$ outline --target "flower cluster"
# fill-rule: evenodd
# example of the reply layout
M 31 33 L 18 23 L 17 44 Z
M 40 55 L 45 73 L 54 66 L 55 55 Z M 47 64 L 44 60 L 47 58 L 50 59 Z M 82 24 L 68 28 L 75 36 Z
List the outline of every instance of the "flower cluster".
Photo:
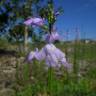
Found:
M 35 59 L 39 61 L 40 61 L 44 60 L 46 63 L 46 67 L 48 68 L 52 67 L 57 68 L 59 68 L 63 66 L 67 68 L 69 71 L 71 68 L 71 64 L 70 64 L 66 61 L 65 54 L 59 49 L 55 47 L 56 46 L 51 43 L 55 42 L 53 41 L 60 40 L 60 36 L 59 35 L 56 31 L 57 30 L 53 30 L 55 29 L 53 28 L 51 33 L 46 34 L 45 39 L 45 40 L 47 43 L 39 52 L 37 47 L 35 51 L 32 51 L 28 54 L 26 59 L 28 62 L 32 62 L 34 58 Z M 31 18 L 24 22 L 25 25 L 30 25 L 43 26 L 44 24 L 44 19 L 40 18 L 34 18 L 36 17 L 32 18 Z M 55 14 L 57 15 L 60 13 Z
M 44 24 L 44 19 L 40 18 L 32 17 L 34 18 L 31 18 L 25 21 L 24 24 L 26 25 L 30 25 L 43 26 Z
M 51 34 L 47 34 L 45 37 L 46 42 L 51 43 L 55 41 L 60 41 L 60 37 L 58 33 L 56 32 L 52 32 Z
M 59 41 L 60 40 L 60 36 L 59 35 L 53 27 L 53 29 L 51 35 L 50 33 L 46 34 L 45 39 L 45 40 L 47 43 L 51 43 L 55 41 Z M 44 24 L 44 19 L 40 18 L 32 17 L 34 18 L 31 18 L 25 21 L 24 24 L 28 26 L 29 25 L 43 26 Z
M 71 67 L 71 66 L 66 60 L 65 55 L 61 50 L 57 48 L 51 43 L 48 44 L 47 44 L 39 51 L 37 50 L 33 52 L 32 50 L 28 55 L 26 60 L 29 62 L 32 62 L 34 58 L 35 59 L 39 61 L 45 60 L 46 64 L 46 67 L 50 68 L 48 67 L 60 68 L 62 66 L 66 67 L 69 71 Z

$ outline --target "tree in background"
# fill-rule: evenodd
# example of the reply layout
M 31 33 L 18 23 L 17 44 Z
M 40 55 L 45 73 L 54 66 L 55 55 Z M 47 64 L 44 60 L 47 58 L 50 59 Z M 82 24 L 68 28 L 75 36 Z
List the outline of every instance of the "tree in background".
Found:
M 26 42 L 26 38 L 31 37 L 32 37 L 31 31 L 33 34 L 33 29 L 31 25 L 30 27 L 30 31 L 27 27 L 28 30 L 25 29 L 27 28 L 23 25 L 23 21 L 25 20 L 26 17 L 26 19 L 30 17 L 32 17 L 34 12 L 33 13 L 34 8 L 36 10 L 36 4 L 40 2 L 41 1 L 43 0 L 2 0 L 4 1 L 0 1 L 0 6 L 1 4 L 0 9 L 0 35 L 3 35 L 7 33 L 8 34 L 7 38 L 8 36 L 8 40 L 12 40 L 17 42 L 21 40 L 24 40 L 25 44 Z M 29 34 L 26 34 L 26 30 L 27 31 L 28 31 L 27 33 Z M 33 5 L 34 7 L 33 9 L 32 7 Z M 25 40 L 24 38 L 25 36 Z
M 24 45 L 26 52 L 27 50 L 28 45 L 27 42 L 28 44 L 28 39 L 29 37 L 33 37 L 36 36 L 36 34 L 33 36 L 31 35 L 34 34 L 34 28 L 32 26 L 25 26 L 23 24 L 24 20 L 25 20 L 31 17 L 38 17 L 45 18 L 46 24 L 47 25 L 42 26 L 41 30 L 40 28 L 41 33 L 44 32 L 44 31 L 46 32 L 50 32 L 51 34 L 52 29 L 58 15 L 62 12 L 62 8 L 59 8 L 56 10 L 55 11 L 54 4 L 53 0 L 4 0 L 0 2 L 0 31 L 0 35 L 5 34 L 7 33 L 9 38 L 9 40 L 18 41 L 24 40 L 25 47 Z M 38 41 L 36 38 L 34 39 Z M 40 36 L 38 37 L 42 38 Z M 30 31 L 29 28 L 29 27 L 30 27 Z M 39 34 L 41 35 L 43 34 Z

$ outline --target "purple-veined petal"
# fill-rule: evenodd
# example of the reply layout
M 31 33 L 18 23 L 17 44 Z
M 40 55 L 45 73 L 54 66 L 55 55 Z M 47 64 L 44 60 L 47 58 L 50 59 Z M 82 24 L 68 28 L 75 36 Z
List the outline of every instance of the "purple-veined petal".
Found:
M 61 50 L 57 48 L 51 43 L 48 44 L 46 44 L 39 52 L 37 47 L 34 52 L 32 50 L 27 57 L 27 61 L 30 62 L 34 59 L 39 60 L 37 61 L 42 61 L 42 60 L 46 61 L 46 68 L 52 67 L 53 68 L 60 68 L 61 66 L 65 66 L 63 67 L 67 68 L 68 72 L 69 71 L 72 69 L 72 65 L 67 62 L 65 56 L 65 55 Z
M 72 70 L 72 68 L 71 64 L 68 63 L 65 57 L 65 55 L 61 50 L 57 48 L 52 44 L 48 44 L 43 48 L 45 48 L 46 58 L 46 65 L 49 67 L 53 67 L 60 68 L 63 64 L 64 67 L 68 69 L 68 72 L 71 68 Z
M 52 68 L 58 67 L 58 60 L 54 54 L 48 54 L 46 57 L 46 65 L 49 67 L 54 67 Z
M 57 47 L 54 53 L 58 59 L 59 57 L 60 59 L 65 58 L 65 54 L 59 49 Z
M 55 40 L 60 40 L 60 35 L 56 32 L 54 32 L 53 36 Z
M 44 49 L 43 48 L 38 52 L 37 50 L 35 53 L 35 59 L 41 61 L 45 59 L 46 55 Z
M 27 20 L 23 23 L 26 25 L 31 25 L 33 19 L 31 18 Z
M 24 24 L 27 25 L 33 25 L 42 26 L 44 24 L 44 20 L 41 18 L 37 18 L 33 17 L 35 18 L 31 18 L 25 21 Z
M 52 32 L 51 34 L 47 34 L 45 38 L 47 42 L 53 42 L 57 40 L 60 40 L 60 37 L 58 33 L 56 32 Z
M 26 60 L 26 61 L 31 62 L 33 60 L 35 53 L 32 51 L 27 55 Z
M 59 60 L 60 59 L 65 56 L 61 56 L 61 58 L 60 58 L 60 56 L 57 55 L 60 54 L 61 55 L 61 53 L 59 53 L 60 51 L 58 51 L 57 53 L 56 52 L 58 50 L 53 44 L 48 44 L 44 47 L 45 48 L 45 52 L 46 52 L 46 64 L 47 64 L 47 66 L 50 66 L 50 67 L 60 67 Z M 63 53 L 62 53 L 63 54 Z

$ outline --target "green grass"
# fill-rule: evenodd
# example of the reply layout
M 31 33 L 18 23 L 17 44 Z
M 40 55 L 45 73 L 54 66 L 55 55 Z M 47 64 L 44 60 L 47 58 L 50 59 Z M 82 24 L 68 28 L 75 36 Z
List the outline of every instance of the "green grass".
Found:
M 70 58 L 69 61 L 70 63 L 74 64 L 74 61 L 76 64 L 74 68 L 74 70 L 78 73 L 76 74 L 72 73 L 68 74 L 67 73 L 66 71 L 62 69 L 62 76 L 58 76 L 57 73 L 56 75 L 54 69 L 47 71 L 44 68 L 44 61 L 40 62 L 34 61 L 33 64 L 24 64 L 21 66 L 17 66 L 17 71 L 16 78 L 17 76 L 16 87 L 16 96 L 96 96 L 96 44 L 94 43 L 95 44 L 89 43 L 91 44 L 78 43 L 75 45 L 71 43 L 67 43 L 61 44 L 57 43 L 56 46 L 62 50 L 63 52 L 67 53 L 67 57 Z M 82 71 L 81 69 L 80 71 L 79 65 L 78 65 L 80 61 L 86 61 L 87 62 L 85 68 L 83 65 L 85 65 L 85 63 L 84 62 L 82 63 L 83 70 L 85 72 L 85 73 L 80 76 L 76 78 L 75 79 L 75 75 L 78 75 L 79 72 Z M 41 46 L 37 45 L 30 45 L 30 49 L 34 49 L 36 46 L 40 48 L 43 48 L 41 47 L 45 45 L 43 44 L 39 45 Z M 70 48 L 71 50 L 71 51 L 69 50 Z M 17 87 L 18 85 L 19 87 L 19 88 Z
M 41 96 L 45 93 L 48 95 L 46 96 L 95 96 L 96 94 L 96 84 L 94 80 L 96 80 L 96 77 L 92 78 L 90 77 L 93 73 L 94 72 L 95 75 L 96 71 L 95 69 L 93 72 L 92 73 L 92 69 L 89 73 L 88 72 L 84 78 L 83 76 L 78 79 L 78 81 L 76 81 L 73 74 L 72 73 L 68 75 L 67 76 L 66 72 L 63 73 L 64 75 L 60 77 L 59 77 L 54 73 L 54 69 L 53 68 L 50 72 L 50 70 L 47 72 L 45 72 L 45 70 L 37 66 L 35 67 L 37 67 L 36 71 L 33 67 L 33 73 L 34 79 L 32 80 L 31 81 L 29 75 L 28 77 L 29 72 L 28 68 L 29 68 L 28 66 L 30 65 L 26 64 L 25 64 L 23 68 L 24 68 L 23 71 L 25 73 L 21 73 L 24 75 L 24 79 L 22 80 L 21 80 L 23 84 L 21 89 L 17 91 L 18 93 L 18 95 L 16 96 L 40 96 L 37 94 L 42 94 Z M 36 61 L 34 64 L 38 64 Z M 26 81 L 29 80 L 29 82 Z M 25 79 L 25 84 L 24 82 Z M 32 83 L 33 82 L 35 83 Z
M 59 79 L 58 80 L 58 76 L 57 78 L 54 73 L 51 73 L 51 75 L 50 73 L 47 79 L 47 76 L 40 77 L 40 73 L 39 75 L 40 79 L 39 77 L 39 81 L 37 76 L 34 77 L 36 81 L 33 83 L 26 84 L 26 82 L 22 89 L 18 91 L 18 95 L 16 96 L 39 96 L 38 94 L 42 94 L 41 96 L 43 96 L 44 93 L 47 93 L 47 96 L 49 93 L 49 96 L 95 96 L 96 94 L 96 85 L 93 86 L 93 84 L 96 84 L 96 83 L 91 80 L 91 78 L 83 77 L 81 77 L 78 81 L 77 83 L 74 79 L 75 78 L 71 76 L 67 82 L 65 77 L 63 77 Z M 50 74 L 51 76 L 51 77 L 50 79 Z M 49 72 L 46 74 L 47 75 Z M 42 79 L 43 77 L 43 81 Z

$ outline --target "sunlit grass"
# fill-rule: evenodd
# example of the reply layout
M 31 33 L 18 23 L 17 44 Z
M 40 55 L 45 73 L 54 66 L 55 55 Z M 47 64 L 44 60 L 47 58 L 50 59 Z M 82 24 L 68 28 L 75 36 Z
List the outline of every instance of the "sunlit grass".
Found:
M 62 44 L 58 43 L 55 45 L 63 51 L 63 52 L 67 53 L 67 57 L 69 62 L 73 64 L 74 64 L 74 60 L 76 60 L 76 65 L 77 63 L 78 71 L 76 68 L 76 70 L 78 74 L 77 78 L 75 78 L 74 72 L 72 72 L 69 74 L 62 68 L 61 70 L 62 74 L 58 75 L 54 69 L 50 70 L 45 70 L 45 65 L 44 61 L 40 62 L 34 60 L 32 64 L 21 64 L 20 66 L 17 61 L 17 65 L 18 65 L 16 68 L 17 69 L 16 74 L 17 72 L 16 76 L 17 80 L 16 79 L 16 84 L 15 88 L 16 92 L 16 96 L 96 96 L 96 59 L 96 46 L 95 42 L 94 44 L 89 43 L 89 44 L 82 43 L 78 43 L 75 47 L 73 43 L 64 43 Z M 41 46 L 37 45 L 30 45 L 30 50 L 32 50 L 36 47 L 39 47 L 40 50 L 44 45 L 44 44 L 39 45 Z M 20 52 L 20 56 L 25 56 L 24 55 L 24 54 L 22 55 Z M 76 47 L 76 50 L 73 49 Z M 80 63 L 81 66 L 79 66 Z M 75 57 L 73 56 L 76 55 Z

